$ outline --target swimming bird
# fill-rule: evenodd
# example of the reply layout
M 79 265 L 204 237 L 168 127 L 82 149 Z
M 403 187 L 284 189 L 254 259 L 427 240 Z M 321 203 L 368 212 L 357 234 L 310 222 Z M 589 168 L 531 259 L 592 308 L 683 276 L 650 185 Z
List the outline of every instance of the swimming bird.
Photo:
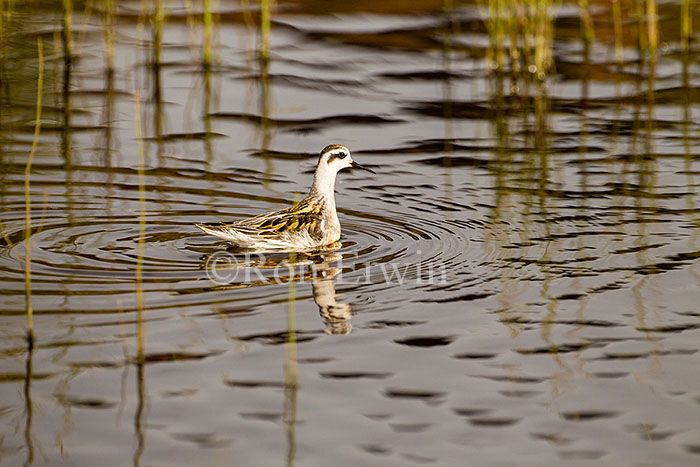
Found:
M 242 248 L 274 250 L 288 249 L 297 250 L 307 250 L 331 244 L 340 240 L 341 229 L 336 210 L 334 191 L 336 176 L 340 170 L 351 167 L 361 169 L 376 174 L 374 171 L 359 164 L 353 160 L 347 147 L 337 144 L 329 144 L 320 153 L 311 188 L 307 196 L 294 206 L 234 222 L 220 222 L 197 224 L 200 229 L 207 233 L 229 241 Z

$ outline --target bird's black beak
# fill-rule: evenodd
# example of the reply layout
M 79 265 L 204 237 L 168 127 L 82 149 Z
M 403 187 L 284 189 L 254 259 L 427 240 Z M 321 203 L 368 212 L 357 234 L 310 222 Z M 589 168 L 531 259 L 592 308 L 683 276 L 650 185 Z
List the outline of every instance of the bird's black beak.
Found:
M 365 167 L 354 161 L 352 161 L 351 166 L 351 167 L 356 168 L 363 170 L 364 170 L 373 174 L 377 174 L 374 171 L 366 167 Z

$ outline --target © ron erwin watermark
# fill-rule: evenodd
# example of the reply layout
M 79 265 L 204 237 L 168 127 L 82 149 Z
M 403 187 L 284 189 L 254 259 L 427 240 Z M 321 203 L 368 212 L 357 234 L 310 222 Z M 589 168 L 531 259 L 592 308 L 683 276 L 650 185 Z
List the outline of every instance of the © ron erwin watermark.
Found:
M 310 282 L 332 279 L 338 284 L 371 284 L 382 283 L 427 285 L 447 283 L 447 270 L 444 264 L 438 264 L 431 262 L 424 263 L 419 259 L 415 262 L 374 262 L 362 263 L 351 258 L 344 258 L 340 254 L 320 255 L 267 255 L 260 253 L 233 254 L 227 251 L 219 251 L 208 256 L 203 265 L 208 279 L 218 285 L 242 284 L 267 284 L 295 282 Z

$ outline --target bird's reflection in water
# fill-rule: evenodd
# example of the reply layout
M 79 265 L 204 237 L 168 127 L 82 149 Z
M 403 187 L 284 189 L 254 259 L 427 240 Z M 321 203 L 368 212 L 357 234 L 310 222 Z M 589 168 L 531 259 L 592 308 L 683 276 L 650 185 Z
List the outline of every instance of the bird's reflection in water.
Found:
M 254 252 L 248 252 L 233 248 L 207 255 L 202 258 L 202 269 L 206 270 L 209 278 L 219 284 L 215 290 L 229 290 L 233 288 L 246 288 L 295 281 L 305 283 L 311 282 L 314 301 L 326 326 L 325 333 L 336 335 L 344 335 L 352 332 L 350 303 L 338 302 L 336 298 L 335 282 L 342 269 L 331 266 L 342 260 L 342 256 L 334 251 L 340 247 L 340 243 L 336 242 L 322 250 L 312 252 L 278 253 L 265 254 Z
M 351 318 L 351 307 L 349 303 L 338 302 L 336 298 L 335 281 L 335 277 L 341 270 L 330 266 L 325 262 L 320 267 L 316 266 L 316 274 L 312 283 L 313 297 L 314 301 L 319 308 L 319 312 L 326 325 L 325 332 L 329 334 L 342 335 L 350 333 L 352 329 Z

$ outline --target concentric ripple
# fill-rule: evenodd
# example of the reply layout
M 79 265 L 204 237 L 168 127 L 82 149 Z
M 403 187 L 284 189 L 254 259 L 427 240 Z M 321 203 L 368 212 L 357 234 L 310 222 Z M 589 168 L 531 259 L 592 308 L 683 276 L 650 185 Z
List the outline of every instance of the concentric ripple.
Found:
M 176 201 L 163 201 L 161 191 L 146 191 L 145 236 L 139 234 L 139 203 L 137 178 L 131 173 L 109 188 L 109 196 L 90 198 L 100 185 L 90 180 L 110 176 L 91 167 L 87 170 L 75 170 L 71 186 L 73 193 L 52 194 L 52 206 L 65 206 L 60 214 L 41 209 L 43 184 L 40 179 L 34 185 L 32 223 L 32 282 L 41 285 L 41 295 L 34 301 L 37 312 L 52 310 L 58 297 L 71 297 L 59 306 L 64 311 L 88 312 L 99 307 L 101 311 L 133 309 L 137 266 L 140 270 L 147 304 L 153 300 L 157 307 L 203 304 L 225 300 L 220 288 L 207 276 L 207 256 L 229 250 L 234 258 L 240 257 L 228 242 L 204 235 L 193 226 L 195 222 L 219 219 L 236 219 L 281 207 L 271 198 L 246 193 L 247 187 L 228 182 L 213 192 L 196 186 L 209 175 L 204 173 L 190 185 L 191 175 L 181 179 L 174 170 L 158 174 L 157 180 L 147 180 L 147 186 L 169 186 L 167 197 Z M 391 204 L 371 210 L 338 209 L 343 231 L 342 244 L 331 264 L 342 272 L 337 282 L 375 284 L 381 288 L 388 287 L 396 281 L 410 281 L 427 287 L 429 275 L 440 274 L 440 282 L 455 277 L 455 271 L 468 262 L 465 256 L 477 230 L 462 221 L 441 219 L 438 212 L 431 211 L 425 199 L 420 206 L 412 199 L 400 209 Z M 25 247 L 23 202 L 13 199 L 5 203 L 3 217 L 7 245 L 3 249 L 0 263 L 13 294 L 19 298 L 23 293 Z M 270 293 L 284 293 L 281 288 L 255 291 L 255 287 L 246 287 L 236 298 L 267 301 Z M 224 205 L 226 212 L 212 215 L 210 210 L 192 209 L 207 200 L 217 210 Z M 15 307 L 5 313 L 22 314 L 21 300 L 15 300 Z M 111 296 L 115 301 L 107 308 L 99 297 Z M 361 203 L 362 191 L 354 190 L 355 203 Z M 284 260 L 288 256 L 277 254 L 267 258 Z M 139 257 L 139 242 L 143 243 L 143 256 Z M 410 211 L 420 209 L 421 216 L 411 215 Z M 349 197 L 340 193 L 339 204 Z M 269 282 L 258 282 L 256 286 L 273 285 Z M 258 208 L 242 208 L 252 203 Z

